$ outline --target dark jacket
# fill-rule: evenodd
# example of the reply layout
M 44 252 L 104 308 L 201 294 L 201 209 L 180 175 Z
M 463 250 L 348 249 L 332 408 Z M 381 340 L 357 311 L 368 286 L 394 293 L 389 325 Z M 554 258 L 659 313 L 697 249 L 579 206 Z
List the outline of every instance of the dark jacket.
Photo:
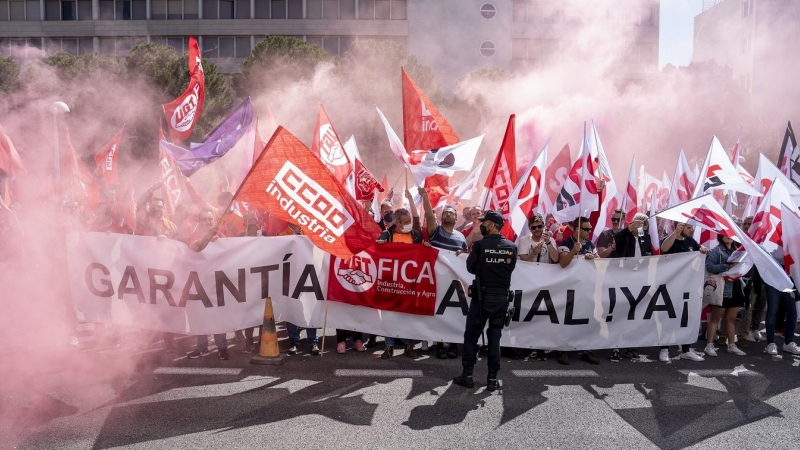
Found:
M 642 256 L 649 256 L 653 254 L 653 249 L 649 234 L 645 232 L 644 236 L 640 237 L 634 234 L 626 227 L 620 230 L 615 236 L 616 246 L 614 257 L 635 257 L 635 251 L 636 241 L 638 238 Z
M 480 278 L 482 287 L 500 290 L 508 290 L 511 282 L 511 275 L 515 267 L 518 255 L 516 245 L 499 234 L 486 235 L 482 240 L 474 243 L 470 254 L 467 260 L 467 271 Z

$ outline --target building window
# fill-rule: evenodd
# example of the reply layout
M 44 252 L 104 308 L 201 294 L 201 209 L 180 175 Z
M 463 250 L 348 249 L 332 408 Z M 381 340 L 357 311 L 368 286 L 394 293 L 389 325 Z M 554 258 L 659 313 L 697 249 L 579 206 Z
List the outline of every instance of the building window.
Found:
M 184 38 L 180 37 L 170 37 L 166 39 L 166 44 L 176 50 L 177 54 L 182 54 L 187 51 L 184 42 Z
M 102 17 L 103 9 L 103 3 L 112 3 L 113 12 L 111 11 L 113 15 L 113 19 L 118 20 L 131 20 L 131 0 L 117 0 L 113 2 L 109 1 L 100 0 L 100 12 Z
M 249 35 L 245 37 L 235 37 L 235 56 L 238 58 L 245 58 L 249 56 L 252 50 L 251 39 Z
M 512 39 L 512 60 L 522 60 L 527 59 L 527 43 L 525 39 Z
M 131 5 L 131 20 L 146 20 L 146 0 L 132 0 Z
M 306 0 L 306 19 L 322 19 L 323 15 L 322 10 L 323 0 Z
M 356 18 L 356 4 L 355 0 L 340 0 L 340 6 L 339 4 L 340 12 L 340 19 L 347 20 L 352 20 Z
M 527 22 L 527 3 L 523 0 L 514 0 L 512 7 L 512 22 L 517 23 L 523 23 Z
M 8 3 L 8 8 L 9 20 L 14 21 L 25 21 L 25 4 L 23 1 L 11 0 Z
M 491 19 L 495 17 L 496 13 L 496 6 L 491 3 L 484 3 L 481 7 L 480 12 L 481 16 L 486 19 Z
M 204 19 L 218 19 L 218 11 L 217 0 L 203 0 L 203 13 Z M 259 1 L 256 4 L 258 9 Z
M 183 0 L 168 0 L 167 5 L 167 19 L 172 20 L 179 20 L 183 19 Z
M 92 0 L 77 0 L 77 13 L 78 20 L 84 21 L 88 21 L 92 20 Z M 32 17 L 29 9 L 28 18 Z
M 199 18 L 199 5 L 198 0 L 185 0 L 183 7 L 183 18 L 190 20 Z
M 250 0 L 239 0 L 235 2 L 235 19 L 250 19 Z
M 8 1 L 6 0 L 0 0 L 0 21 L 8 21 L 9 19 L 9 8 Z
M 389 0 L 375 0 L 375 19 L 382 20 L 389 20 L 391 17 L 391 6 Z
M 40 13 L 41 9 L 39 0 L 27 0 L 25 4 L 26 4 L 26 21 L 37 21 L 41 20 Z M 91 19 L 91 9 L 90 7 L 88 18 Z
M 374 0 L 359 0 L 358 5 L 358 18 L 364 20 L 369 20 L 374 19 L 375 5 Z
M 303 19 L 303 0 L 288 0 L 288 19 Z
M 485 41 L 481 44 L 480 49 L 480 51 L 483 56 L 490 57 L 494 55 L 496 51 L 496 48 L 494 43 L 490 41 Z
M 286 0 L 271 0 L 271 9 L 272 19 L 286 19 L 287 13 L 287 7 Z
M 77 20 L 77 2 L 73 0 L 61 0 L 61 21 L 72 21 Z M 75 54 L 77 54 L 77 40 L 75 46 Z M 68 49 L 72 50 L 72 46 Z
M 166 20 L 167 16 L 167 0 L 151 0 L 151 20 Z
M 235 4 L 234 0 L 219 0 L 218 4 L 219 12 L 219 19 L 234 19 L 235 15 Z
M 407 20 L 407 0 L 391 0 L 391 20 Z
M 255 0 L 255 19 L 270 19 L 270 0 Z M 206 14 L 204 9 L 204 18 L 206 17 L 205 14 Z
M 306 43 L 310 45 L 317 45 L 321 47 L 322 47 L 322 37 L 318 37 L 308 36 L 306 38 Z
M 324 0 L 323 5 L 323 19 L 339 19 L 339 0 Z
M 250 55 L 251 48 L 251 39 L 249 36 L 243 37 L 229 37 L 203 36 L 202 41 L 202 53 L 204 57 L 213 58 L 244 58 Z
M 742 16 L 743 18 L 748 16 L 749 14 L 750 8 L 749 3 L 750 5 L 750 1 L 749 0 L 745 0 L 742 4 Z

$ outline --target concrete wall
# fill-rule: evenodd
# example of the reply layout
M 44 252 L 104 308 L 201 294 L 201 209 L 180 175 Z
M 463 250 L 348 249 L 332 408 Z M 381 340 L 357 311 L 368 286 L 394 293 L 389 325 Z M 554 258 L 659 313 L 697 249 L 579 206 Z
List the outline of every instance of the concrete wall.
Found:
M 432 67 L 446 94 L 450 93 L 460 77 L 476 69 L 485 67 L 511 70 L 511 0 L 417 0 L 408 3 L 408 51 L 416 56 L 423 63 Z M 495 55 L 486 57 L 481 54 L 480 47 L 485 40 L 495 44 Z M 486 3 L 495 5 L 496 15 L 488 20 L 481 15 L 481 6 Z

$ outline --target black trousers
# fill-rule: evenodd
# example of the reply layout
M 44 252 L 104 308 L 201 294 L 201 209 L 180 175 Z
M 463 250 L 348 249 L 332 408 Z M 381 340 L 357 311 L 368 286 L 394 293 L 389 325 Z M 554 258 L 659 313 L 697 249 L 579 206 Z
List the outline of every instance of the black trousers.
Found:
M 466 321 L 463 346 L 462 367 L 472 369 L 477 361 L 478 341 L 487 322 L 489 326 L 487 331 L 488 347 L 488 369 L 495 371 L 500 370 L 500 342 L 501 334 L 504 323 L 504 317 L 509 305 L 508 296 L 484 295 L 480 303 L 473 298 L 470 304 Z

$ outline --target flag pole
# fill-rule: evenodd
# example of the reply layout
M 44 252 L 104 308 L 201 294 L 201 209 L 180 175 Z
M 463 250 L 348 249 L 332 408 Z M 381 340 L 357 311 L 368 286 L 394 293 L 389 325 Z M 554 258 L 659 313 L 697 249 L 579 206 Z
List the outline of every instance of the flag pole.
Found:
M 327 328 L 328 306 L 329 305 L 327 296 L 326 294 L 324 301 L 324 315 L 322 333 L 322 338 L 320 356 L 322 358 L 324 354 L 325 350 L 326 328 Z
M 582 207 L 583 197 L 582 192 L 584 187 L 586 175 L 586 159 L 584 153 L 589 152 L 591 159 L 591 154 L 588 148 L 588 142 L 586 138 L 586 122 L 584 122 L 584 132 L 583 141 L 584 139 L 583 151 L 580 156 L 583 160 L 581 162 L 582 165 L 581 182 L 579 194 L 580 195 L 579 202 L 578 220 L 577 225 L 578 229 L 576 235 L 577 237 L 576 242 L 582 244 L 581 231 L 581 227 Z

